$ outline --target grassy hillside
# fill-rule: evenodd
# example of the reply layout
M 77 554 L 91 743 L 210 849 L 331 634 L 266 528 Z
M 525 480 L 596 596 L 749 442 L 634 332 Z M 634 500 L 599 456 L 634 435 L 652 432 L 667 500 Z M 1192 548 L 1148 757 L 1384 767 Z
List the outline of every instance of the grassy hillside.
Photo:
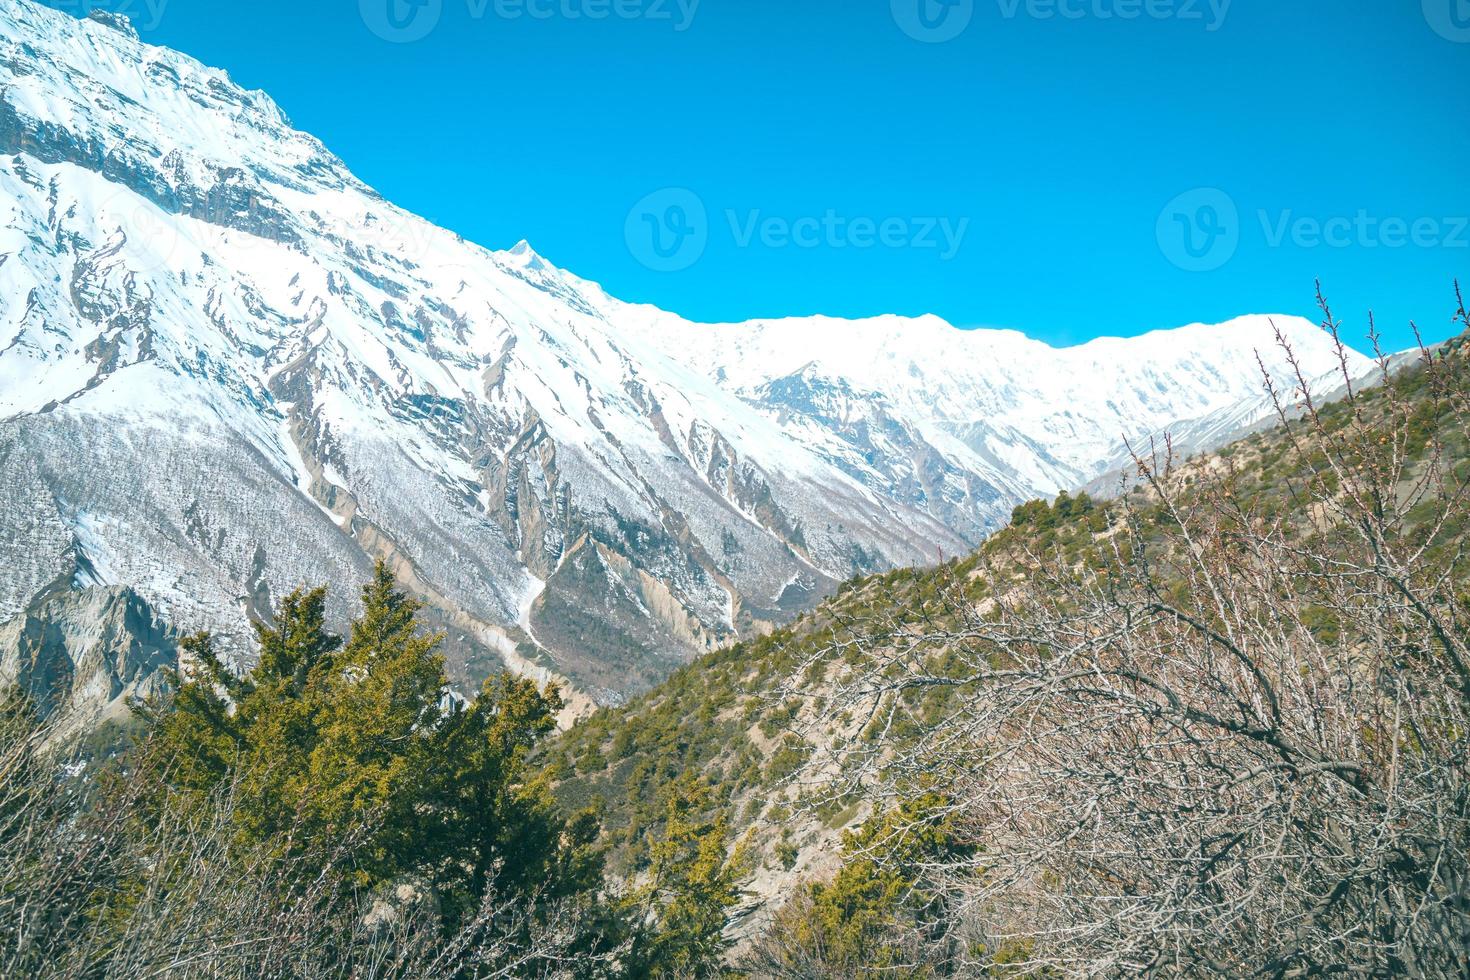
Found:
M 1394 492 L 1408 499 L 1415 483 L 1433 472 L 1449 480 L 1470 481 L 1470 451 L 1464 426 L 1463 393 L 1470 390 L 1470 365 L 1463 337 L 1388 383 L 1329 405 L 1313 404 L 1299 392 L 1283 397 L 1284 417 L 1305 416 L 1204 457 L 1171 462 L 1162 447 L 1144 465 L 1152 479 L 1110 501 L 1070 495 L 1017 507 L 1012 524 L 976 553 L 932 569 L 906 569 L 849 582 L 831 600 L 781 631 L 702 657 L 647 695 L 623 707 L 601 711 L 557 740 L 551 753 L 563 777 L 556 792 L 567 806 L 601 805 L 618 870 L 638 872 L 648 830 L 658 822 L 671 787 L 693 774 L 712 790 L 713 798 L 732 815 L 737 832 L 751 834 L 755 864 L 751 892 L 774 906 L 798 878 L 830 875 L 839 862 L 842 834 L 883 805 L 883 794 L 868 792 L 874 765 L 849 778 L 833 746 L 873 745 L 865 764 L 933 746 L 936 730 L 958 715 L 956 704 L 973 695 L 956 664 L 947 675 L 945 636 L 964 634 L 967 619 L 1015 591 L 1043 587 L 1050 577 L 1087 569 L 1106 578 L 1110 565 L 1149 551 L 1178 552 L 1180 518 L 1168 498 L 1208 500 L 1301 543 L 1334 540 L 1341 529 L 1320 514 L 1323 494 L 1346 493 L 1329 459 L 1338 440 L 1358 454 L 1347 466 L 1393 468 Z M 1447 562 L 1466 541 L 1466 508 L 1445 509 L 1426 499 L 1405 515 L 1404 538 L 1430 534 L 1424 562 Z M 898 685 L 881 719 L 855 716 L 852 679 L 880 664 L 895 678 L 909 669 L 905 657 L 922 661 L 926 682 Z M 1339 627 L 1331 608 L 1302 609 L 1302 628 L 1330 643 Z M 1182 597 L 1192 586 L 1183 565 L 1165 575 Z

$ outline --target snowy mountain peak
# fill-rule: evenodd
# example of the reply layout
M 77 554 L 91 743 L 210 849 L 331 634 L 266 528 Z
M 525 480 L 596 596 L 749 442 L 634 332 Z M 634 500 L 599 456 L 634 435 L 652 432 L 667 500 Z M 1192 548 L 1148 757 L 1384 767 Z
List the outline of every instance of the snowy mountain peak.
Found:
M 267 98 L 184 56 L 145 44 L 115 24 L 79 20 L 24 0 L 0 0 L 0 560 L 19 570 L 0 593 L 0 621 L 85 565 L 96 584 L 131 587 L 177 629 L 212 628 L 248 656 L 248 620 L 298 584 L 332 582 L 339 620 L 374 558 L 386 558 L 445 630 L 457 678 L 469 685 L 502 664 L 563 679 L 606 700 L 653 684 L 693 654 L 791 618 L 848 576 L 961 552 L 1004 523 L 1017 502 L 1087 482 L 1110 466 L 1124 438 L 1246 412 L 1262 396 L 1256 350 L 1273 373 L 1287 368 L 1263 317 L 1057 350 L 1012 331 L 960 331 L 936 317 L 802 318 L 699 325 L 652 307 L 627 304 L 541 258 L 527 243 L 493 253 L 386 203 Z M 1310 326 L 1286 323 L 1307 369 L 1325 373 L 1336 358 Z
M 528 241 L 522 239 L 505 254 L 522 268 L 537 272 L 548 271 L 553 269 L 531 246 Z

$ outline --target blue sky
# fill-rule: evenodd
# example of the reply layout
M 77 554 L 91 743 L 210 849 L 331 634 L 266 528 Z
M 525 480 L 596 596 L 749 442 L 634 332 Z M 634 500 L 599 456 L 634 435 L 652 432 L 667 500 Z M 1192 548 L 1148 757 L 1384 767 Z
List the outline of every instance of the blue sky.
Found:
M 551 261 L 604 284 L 613 294 L 709 321 L 797 314 L 936 313 L 962 326 L 1011 326 L 1058 344 L 1261 311 L 1313 314 L 1313 279 L 1320 278 L 1339 315 L 1359 334 L 1370 306 L 1393 347 L 1407 344 L 1410 317 L 1434 340 L 1449 334 L 1453 278 L 1470 281 L 1470 0 L 331 0 L 49 0 L 73 13 L 90 5 L 130 12 L 146 40 L 179 48 L 274 96 L 300 128 L 313 132 L 386 197 L 482 244 L 504 248 L 525 237 Z

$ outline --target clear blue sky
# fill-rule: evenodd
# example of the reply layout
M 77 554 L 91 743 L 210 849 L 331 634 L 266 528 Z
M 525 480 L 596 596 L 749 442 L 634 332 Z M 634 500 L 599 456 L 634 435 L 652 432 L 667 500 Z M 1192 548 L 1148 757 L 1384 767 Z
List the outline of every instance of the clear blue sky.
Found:
M 1342 0 L 1233 0 L 1153 0 L 944 0 L 743 0 L 671 0 L 48 0 L 73 12 L 88 5 L 130 12 L 146 40 L 181 49 L 268 93 L 388 198 L 485 245 L 504 248 L 525 237 L 547 258 L 621 295 L 707 321 L 793 314 L 936 313 L 962 326 L 1011 326 L 1058 344 L 1258 311 L 1312 314 L 1313 279 L 1320 277 L 1338 312 L 1358 331 L 1372 306 L 1393 346 L 1404 346 L 1411 316 L 1433 340 L 1449 334 L 1453 278 L 1470 279 L 1470 0 Z M 697 262 L 666 272 L 633 239 L 671 220 L 663 209 L 649 219 L 629 210 L 661 188 L 688 188 L 706 212 Z M 390 12 L 422 39 L 391 43 Z M 954 255 L 928 218 L 962 231 Z

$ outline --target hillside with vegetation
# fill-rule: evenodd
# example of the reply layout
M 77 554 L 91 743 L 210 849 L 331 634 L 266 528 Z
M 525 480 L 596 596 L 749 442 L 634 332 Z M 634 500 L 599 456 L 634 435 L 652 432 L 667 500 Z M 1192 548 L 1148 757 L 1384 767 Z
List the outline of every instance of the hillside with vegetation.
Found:
M 1323 974 L 1462 976 L 1470 923 L 1470 348 L 1464 335 L 1368 387 L 1349 384 L 1323 404 L 1302 372 L 1296 391 L 1272 391 L 1281 424 L 1212 455 L 1176 460 L 1168 443 L 1136 448 L 1136 472 L 1111 500 L 1080 494 L 1026 504 L 974 555 L 855 580 L 787 629 L 704 656 L 640 699 L 556 733 L 559 692 L 506 674 L 467 698 L 455 694 L 424 609 L 380 562 L 344 635 L 329 630 L 327 589 L 292 593 L 257 628 L 260 661 L 243 675 L 229 669 L 208 633 L 182 639 L 183 659 L 163 689 L 139 693 L 133 720 L 106 740 L 63 739 L 44 706 L 14 691 L 0 705 L 0 975 L 33 977 L 906 978 L 1168 974 L 1284 977 Z
M 1384 357 L 1386 385 L 1347 387 L 1324 405 L 1303 376 L 1297 391 L 1274 391 L 1280 424 L 1209 456 L 1176 461 L 1166 443 L 1139 451 L 1135 485 L 1112 500 L 1066 495 L 1017 507 L 1011 525 L 967 558 L 856 580 L 790 627 L 702 658 L 636 703 L 594 715 L 552 747 L 563 804 L 602 807 L 614 868 L 636 876 L 667 794 L 695 777 L 749 843 L 752 915 L 736 927 L 763 952 L 757 975 L 846 977 L 923 959 L 894 950 L 947 950 L 912 975 L 947 975 L 1019 962 L 1065 974 L 1151 969 L 1247 974 L 1255 956 L 1275 957 L 1270 975 L 1348 962 L 1435 972 L 1453 960 L 1418 948 L 1410 961 L 1401 948 L 1468 936 L 1465 900 L 1467 654 L 1467 414 L 1470 368 L 1463 336 L 1395 374 Z M 1289 868 L 1263 895 L 1201 898 L 1179 865 L 1205 878 L 1264 856 L 1221 852 L 1219 869 L 1201 867 L 1201 853 L 1238 831 L 1258 844 L 1299 817 L 1286 796 L 1337 806 L 1340 791 L 1366 797 L 1363 827 L 1316 829 L 1302 845 L 1320 882 Z M 1450 835 L 1409 859 L 1403 840 L 1374 843 L 1378 874 L 1404 860 L 1413 883 L 1318 948 L 1316 930 L 1341 927 L 1354 903 L 1325 913 L 1305 906 L 1358 884 L 1352 851 L 1375 820 L 1392 822 L 1416 841 Z M 1178 834 L 1175 872 L 1112 869 L 1107 860 L 1064 870 L 1044 855 L 1081 845 L 1081 817 L 1118 820 L 1102 854 L 1146 847 L 1156 834 Z M 1195 773 L 1239 750 L 1241 787 L 1272 780 L 1282 808 L 1248 829 L 1233 794 Z M 1107 798 L 1147 771 L 1180 783 L 1146 804 Z M 1015 849 L 1011 880 L 980 857 L 1004 832 Z M 940 826 L 947 858 L 894 856 Z M 1089 909 L 1137 888 L 1127 921 L 1102 920 Z M 967 910 L 946 924 L 946 945 L 929 933 L 940 897 Z M 1192 959 L 1212 932 L 1243 941 L 1214 960 Z M 1300 946 L 1282 934 L 1261 945 L 1273 919 L 1300 920 Z M 1217 809 L 1208 827 L 1175 817 L 1205 803 Z M 1422 785 L 1404 789 L 1407 755 L 1424 768 Z M 1020 814 L 1056 818 L 1044 831 Z M 782 936 L 788 953 L 770 952 L 770 934 Z M 1071 884 L 1072 896 L 1052 895 L 1052 881 Z M 844 884 L 867 898 L 831 898 Z M 1059 674 L 1059 663 L 1077 661 L 1077 676 Z

